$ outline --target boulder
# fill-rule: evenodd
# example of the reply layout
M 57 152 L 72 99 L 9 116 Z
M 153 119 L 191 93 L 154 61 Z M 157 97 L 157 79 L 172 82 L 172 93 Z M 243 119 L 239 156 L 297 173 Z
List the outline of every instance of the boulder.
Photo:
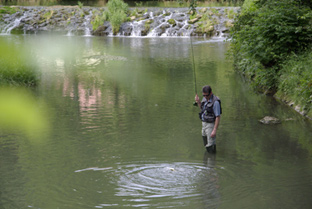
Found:
M 141 30 L 141 34 L 142 36 L 146 36 L 150 30 L 150 25 L 149 24 L 145 24 L 143 30 Z
M 277 118 L 270 116 L 266 116 L 260 120 L 258 121 L 261 122 L 263 124 L 278 124 L 282 122 Z
M 188 21 L 189 24 L 193 24 L 199 21 L 200 18 L 197 17 Z
M 97 35 L 102 36 L 107 34 L 104 32 L 108 27 L 104 25 L 101 25 L 103 26 L 99 26 L 94 32 L 93 30 L 93 35 Z
M 121 26 L 120 33 L 121 31 L 121 34 L 128 36 L 130 36 L 132 32 L 133 28 L 131 24 L 132 23 L 126 22 L 128 23 L 123 23 Z
M 207 11 L 208 9 L 207 8 L 203 8 L 199 11 L 202 13 L 208 12 Z
M 170 19 L 169 18 L 168 23 L 174 26 L 176 25 L 176 21 L 174 19 Z

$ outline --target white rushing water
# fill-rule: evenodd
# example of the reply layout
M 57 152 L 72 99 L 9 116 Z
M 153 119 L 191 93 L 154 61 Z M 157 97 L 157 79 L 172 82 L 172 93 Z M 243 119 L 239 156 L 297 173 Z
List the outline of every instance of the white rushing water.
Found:
M 92 34 L 91 35 L 92 27 L 91 21 L 92 17 L 92 12 L 91 10 L 90 14 L 85 16 L 83 24 L 84 28 L 84 36 L 91 36 Z
M 18 18 L 14 19 L 14 21 L 13 21 L 8 24 L 1 30 L 1 34 L 4 35 L 9 35 L 13 29 L 19 26 L 22 20 L 26 18 L 28 16 L 27 13 L 24 13 L 23 16 L 22 16 Z
M 187 8 L 182 9 L 154 9 L 146 10 L 145 12 L 136 14 L 136 16 L 131 16 L 132 20 L 121 24 L 119 33 L 114 35 L 112 31 L 112 26 L 107 20 L 99 31 L 93 31 L 92 21 L 97 17 L 102 14 L 101 8 L 84 8 L 80 9 L 72 8 L 64 8 L 34 7 L 30 8 L 24 7 L 19 7 L 20 10 L 14 14 L 7 14 L 2 17 L 3 21 L 0 24 L 0 32 L 5 35 L 10 34 L 12 30 L 16 29 L 23 30 L 25 34 L 36 33 L 42 31 L 54 31 L 65 32 L 67 36 L 81 35 L 86 36 L 96 35 L 142 37 L 172 37 L 205 36 L 207 33 L 197 30 L 202 24 L 199 16 L 198 23 L 189 23 L 191 18 Z M 208 11 L 205 15 L 215 22 L 214 31 L 206 35 L 218 38 L 225 31 L 229 31 L 225 24 L 229 19 L 225 8 L 214 8 L 215 13 Z

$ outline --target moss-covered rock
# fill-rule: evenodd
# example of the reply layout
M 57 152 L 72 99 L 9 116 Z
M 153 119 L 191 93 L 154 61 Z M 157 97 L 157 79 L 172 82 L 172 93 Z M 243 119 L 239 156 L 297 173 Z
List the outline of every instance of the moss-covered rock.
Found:
M 145 24 L 151 24 L 155 21 L 153 19 L 148 19 Z
M 104 36 L 104 35 L 108 35 L 108 33 L 106 31 L 107 27 L 108 29 L 108 24 L 106 24 L 99 26 L 94 32 L 93 30 L 93 35 Z
M 169 18 L 168 23 L 174 26 L 176 25 L 176 21 L 174 19 L 170 19 Z
M 195 18 L 194 18 L 188 21 L 189 24 L 193 24 L 199 21 L 201 19 L 197 17 Z
M 144 28 L 141 32 L 142 37 L 143 36 L 146 36 L 149 32 L 151 27 L 150 24 L 146 23 L 145 22 Z
M 167 12 L 163 14 L 164 18 L 166 16 L 168 16 L 172 13 Z
M 195 33 L 199 35 L 205 35 L 203 34 L 210 36 L 212 36 L 213 35 L 215 31 L 214 30 L 214 26 L 210 23 L 212 22 L 201 22 L 196 25 Z

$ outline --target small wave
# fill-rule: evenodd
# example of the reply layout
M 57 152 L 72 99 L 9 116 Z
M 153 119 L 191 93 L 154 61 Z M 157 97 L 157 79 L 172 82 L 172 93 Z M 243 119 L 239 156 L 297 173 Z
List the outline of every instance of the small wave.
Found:
M 113 168 L 111 167 L 103 168 L 93 167 L 89 167 L 91 168 L 80 169 L 82 170 L 78 170 L 74 171 L 77 173 L 78 172 L 91 171 L 89 170 L 94 171 L 98 171 L 109 170 Z

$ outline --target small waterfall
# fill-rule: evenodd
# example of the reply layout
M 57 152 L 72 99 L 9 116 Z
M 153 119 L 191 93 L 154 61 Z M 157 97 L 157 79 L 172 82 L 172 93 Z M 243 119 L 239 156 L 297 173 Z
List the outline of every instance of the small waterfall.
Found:
M 186 36 L 190 36 L 193 30 L 193 26 L 192 28 L 188 23 L 188 17 L 182 13 L 177 12 L 179 13 L 171 12 L 166 15 L 166 14 L 165 10 L 162 15 L 158 15 L 160 16 L 153 18 L 159 23 L 146 35 L 149 37 L 158 37 L 156 36 L 165 37 L 171 37 Z M 174 24 L 170 23 L 170 20 L 173 20 L 175 22 Z
M 91 26 L 92 11 L 90 11 L 90 14 L 85 16 L 83 24 L 84 28 L 84 36 L 91 36 L 92 24 Z
M 26 18 L 27 16 L 27 15 L 25 12 L 22 17 L 16 19 L 12 22 L 7 25 L 1 30 L 1 34 L 5 35 L 9 35 L 13 29 L 19 26 L 22 20 Z
M 96 31 L 92 31 L 92 26 L 91 22 L 93 17 L 100 14 L 104 11 L 98 8 L 85 8 L 78 10 L 75 8 L 53 8 L 53 9 L 46 7 L 19 7 L 18 13 L 10 14 L 6 14 L 2 16 L 2 20 L 0 23 L 0 34 L 10 34 L 13 29 L 19 29 L 24 30 L 24 33 L 36 33 L 39 31 L 66 31 L 68 36 L 78 35 L 91 36 L 93 32 L 100 35 L 116 36 L 149 37 L 176 37 L 196 35 L 203 36 L 209 36 L 213 35 L 213 38 L 225 39 L 228 34 L 229 29 L 229 25 L 231 25 L 231 21 L 226 15 L 224 8 L 213 9 L 220 12 L 216 14 L 212 12 L 209 13 L 210 18 L 213 18 L 217 23 L 215 24 L 213 33 L 207 34 L 197 29 L 202 24 L 200 18 L 195 17 L 200 20 L 190 23 L 190 16 L 188 13 L 188 9 L 183 8 L 179 9 L 157 9 L 151 10 L 144 12 L 138 12 L 132 21 L 126 22 L 121 25 L 120 32 L 116 35 L 112 34 L 112 28 L 110 23 L 105 22 L 101 29 Z M 207 13 L 207 10 L 201 14 Z
M 67 36 L 74 36 L 72 32 L 73 30 L 74 29 L 70 29 L 70 31 L 69 29 L 66 35 Z
M 131 23 L 132 27 L 132 31 L 130 36 L 133 37 L 140 37 L 142 34 L 142 30 L 144 30 L 144 25 L 146 21 L 133 21 L 135 22 Z

